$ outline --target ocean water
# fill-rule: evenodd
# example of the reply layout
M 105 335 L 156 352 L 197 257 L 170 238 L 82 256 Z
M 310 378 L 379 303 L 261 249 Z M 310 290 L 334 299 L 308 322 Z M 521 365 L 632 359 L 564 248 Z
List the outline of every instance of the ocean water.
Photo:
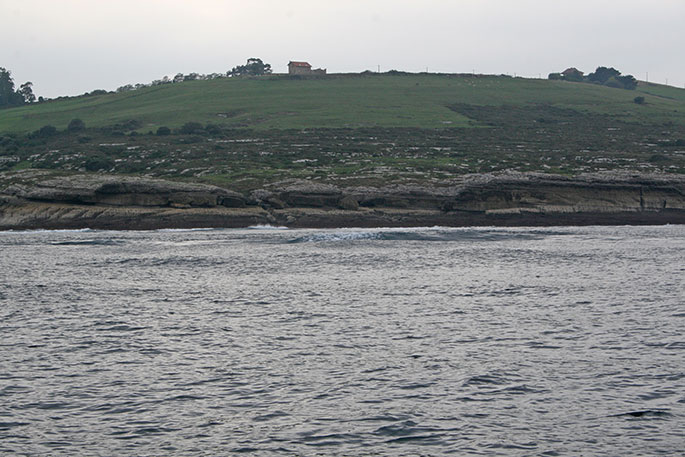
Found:
M 683 455 L 685 443 L 685 226 L 636 227 L 314 230 L 267 229 L 128 232 L 86 231 L 0 232 L 0 455 L 183 455 L 384 456 L 449 455 L 594 456 Z

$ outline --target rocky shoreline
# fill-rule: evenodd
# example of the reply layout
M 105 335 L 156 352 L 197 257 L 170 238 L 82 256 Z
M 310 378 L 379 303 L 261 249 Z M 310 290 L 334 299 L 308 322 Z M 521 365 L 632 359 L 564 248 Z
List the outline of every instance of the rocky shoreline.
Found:
M 294 181 L 273 184 L 245 195 L 223 188 L 204 184 L 182 183 L 150 178 L 109 175 L 80 175 L 51 178 L 28 184 L 14 184 L 0 190 L 0 230 L 51 229 L 95 229 L 140 230 L 174 228 L 238 228 L 259 225 L 274 225 L 303 228 L 431 226 L 515 226 L 685 224 L 685 175 L 597 173 L 572 177 L 535 173 L 509 173 L 500 175 L 470 175 L 433 186 L 398 185 L 382 187 L 340 187 L 308 181 Z

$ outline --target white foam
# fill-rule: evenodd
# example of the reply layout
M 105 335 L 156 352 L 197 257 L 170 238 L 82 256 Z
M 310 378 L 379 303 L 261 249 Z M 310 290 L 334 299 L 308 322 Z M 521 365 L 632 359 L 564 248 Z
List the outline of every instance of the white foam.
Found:
M 175 229 L 171 228 L 169 229 L 159 229 L 154 231 L 157 232 L 186 232 L 205 231 L 209 231 L 218 230 L 214 228 L 195 228 Z
M 93 232 L 97 230 L 87 228 L 82 229 L 60 229 L 50 230 L 46 229 L 24 230 L 10 230 L 0 231 L 0 234 L 31 234 L 54 233 L 72 233 Z
M 289 228 L 285 226 L 262 225 L 253 225 L 255 226 L 251 226 L 247 227 L 247 229 L 252 230 L 289 230 Z
M 346 241 L 367 240 L 380 239 L 383 232 L 379 231 L 341 231 L 335 232 L 317 233 L 305 236 L 298 239 L 295 241 L 304 242 L 325 242 Z

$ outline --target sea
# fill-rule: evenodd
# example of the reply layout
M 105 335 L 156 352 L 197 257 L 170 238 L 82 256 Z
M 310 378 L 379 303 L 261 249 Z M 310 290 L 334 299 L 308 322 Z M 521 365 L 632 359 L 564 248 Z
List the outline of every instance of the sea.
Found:
M 204 456 L 229 455 L 282 456 L 634 456 L 683 455 L 685 451 L 685 225 L 657 226 L 518 228 L 440 228 L 294 230 L 276 227 L 238 229 L 134 231 L 0 231 L 0 456 Z

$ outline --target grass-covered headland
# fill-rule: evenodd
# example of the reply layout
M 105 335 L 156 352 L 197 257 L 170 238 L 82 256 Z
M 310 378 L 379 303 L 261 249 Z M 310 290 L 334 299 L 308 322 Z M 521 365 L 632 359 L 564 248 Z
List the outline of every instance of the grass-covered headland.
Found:
M 35 168 L 62 173 L 86 172 L 136 174 L 208 182 L 243 191 L 260 187 L 265 183 L 292 178 L 306 179 L 343 185 L 401 183 L 436 183 L 458 175 L 508 170 L 537 171 L 571 175 L 586 171 L 619 169 L 679 173 L 685 172 L 685 90 L 641 82 L 634 91 L 566 81 L 521 79 L 501 76 L 412 74 L 358 74 L 303 78 L 274 75 L 250 78 L 229 78 L 154 86 L 128 92 L 76 97 L 0 110 L 0 168 L 6 181 L 23 169 Z
M 589 81 L 535 80 L 500 76 L 391 73 L 302 77 L 275 75 L 196 80 L 39 102 L 0 111 L 0 228 L 109 228 L 242 227 L 255 224 L 273 224 L 297 227 L 445 225 L 529 225 L 685 223 L 685 90 L 643 83 L 629 89 Z

